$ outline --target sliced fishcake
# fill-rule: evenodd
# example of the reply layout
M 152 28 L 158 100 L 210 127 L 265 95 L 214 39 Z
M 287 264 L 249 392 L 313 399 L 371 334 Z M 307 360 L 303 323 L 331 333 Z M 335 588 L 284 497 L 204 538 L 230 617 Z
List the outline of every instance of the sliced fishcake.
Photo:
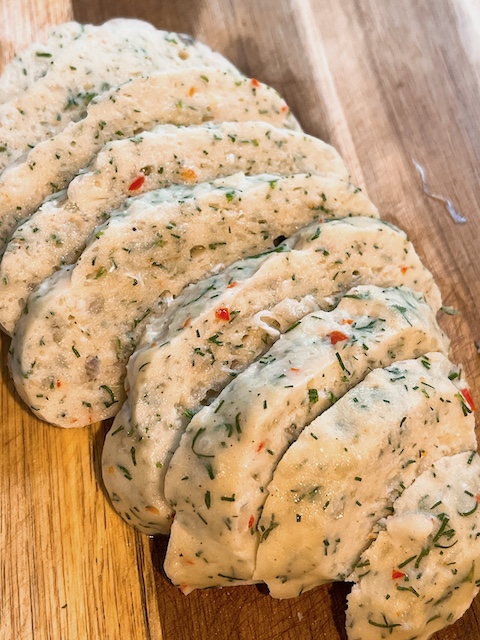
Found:
M 78 122 L 72 122 L 57 135 L 38 144 L 20 161 L 7 168 L 0 176 L 0 243 L 6 242 L 19 220 L 24 220 L 36 210 L 47 196 L 64 188 L 79 171 L 87 165 L 107 141 L 133 136 L 160 123 L 179 125 L 192 125 L 210 121 L 241 121 L 252 120 L 269 122 L 276 126 L 298 128 L 282 98 L 271 88 L 258 82 L 208 67 L 158 72 L 146 77 L 136 78 L 97 96 L 87 107 L 85 117 Z
M 137 342 L 148 314 L 163 310 L 165 292 L 175 296 L 190 282 L 217 265 L 220 257 L 232 261 L 240 243 L 222 241 L 218 235 L 218 225 L 201 225 L 207 241 L 204 246 L 201 234 L 191 222 L 199 213 L 194 203 L 182 207 L 190 224 L 172 226 L 167 213 L 178 212 L 178 204 L 167 206 L 162 224 L 147 222 L 145 237 L 142 242 L 142 204 L 140 200 L 138 221 L 132 215 L 125 226 L 121 217 L 114 217 L 106 229 L 99 229 L 100 237 L 88 247 L 75 267 L 66 267 L 44 282 L 31 299 L 28 311 L 19 321 L 11 347 L 11 370 L 18 391 L 39 417 L 59 426 L 82 426 L 116 414 L 124 397 L 123 383 L 126 363 Z M 353 277 L 358 278 L 365 258 L 353 259 L 336 285 L 330 283 L 332 271 L 338 271 L 338 263 L 324 254 L 325 238 L 319 241 L 320 225 L 309 226 L 290 241 L 307 250 L 300 251 L 279 261 L 277 275 L 273 272 L 267 277 L 277 283 L 275 291 L 269 293 L 275 303 L 284 298 L 288 289 L 294 297 L 315 293 L 323 279 L 324 292 L 330 295 L 333 289 L 339 291 L 346 279 L 350 286 Z M 330 231 L 332 245 L 337 231 L 367 228 L 366 238 L 371 241 L 386 227 L 381 221 L 364 218 L 357 225 L 353 217 Z M 428 283 L 432 276 L 419 265 L 417 256 L 412 254 L 404 264 L 418 264 L 416 274 Z M 300 277 L 286 286 L 281 284 L 293 267 Z M 396 266 L 392 275 L 394 283 L 411 280 L 411 276 L 405 278 Z M 127 228 L 129 240 L 123 237 L 120 244 L 116 230 L 117 224 Z M 391 259 L 390 255 L 375 249 L 379 264 Z M 397 231 L 397 248 L 406 248 L 405 235 Z M 247 235 L 244 239 L 244 254 L 252 244 Z M 225 197 L 225 191 L 220 190 L 218 202 Z M 213 242 L 209 231 L 211 227 L 216 235 Z M 227 220 L 223 227 L 228 235 L 229 224 Z M 337 260 L 344 254 L 336 251 Z M 438 293 L 433 286 L 432 298 Z M 315 274 L 315 265 L 322 271 Z
M 465 410 L 465 402 L 460 390 L 467 386 L 455 367 L 441 354 L 433 353 L 413 361 L 398 362 L 386 369 L 377 369 L 308 427 L 280 461 L 268 490 L 268 495 L 259 525 L 261 536 L 254 579 L 267 582 L 272 596 L 280 598 L 294 597 L 318 585 L 334 580 L 344 580 L 351 572 L 368 543 L 376 522 L 387 514 L 394 499 L 421 473 L 441 457 L 476 447 L 473 415 Z M 292 545 L 292 540 L 302 540 L 302 545 Z
M 409 290 L 366 287 L 357 287 L 330 312 L 317 311 L 306 316 L 283 335 L 267 353 L 232 381 L 213 404 L 204 408 L 193 417 L 173 456 L 165 478 L 165 494 L 175 512 L 165 564 L 166 575 L 186 593 L 194 589 L 253 581 L 259 538 L 265 539 L 279 521 L 277 514 L 257 530 L 257 523 L 267 496 L 268 487 L 278 461 L 307 425 L 373 369 L 387 365 L 396 359 L 416 357 L 432 349 L 448 350 L 448 346 L 428 305 L 414 296 Z M 301 541 L 298 550 L 304 546 L 304 538 L 290 535 L 290 546 L 293 539 Z M 290 480 L 296 482 L 294 471 Z
M 250 175 L 269 173 L 288 175 L 298 173 L 327 174 L 345 178 L 348 173 L 337 152 L 324 142 L 300 132 L 276 128 L 266 123 L 239 122 L 186 127 L 163 125 L 128 140 L 109 142 L 97 156 L 88 173 L 79 176 L 70 183 L 67 200 L 61 198 L 48 201 L 29 219 L 17 229 L 3 258 L 0 273 L 0 324 L 10 333 L 26 302 L 29 292 L 40 282 L 62 265 L 74 263 L 83 249 L 88 236 L 96 226 L 104 222 L 110 212 L 128 196 L 164 187 L 173 183 L 190 184 L 205 182 L 240 171 Z
M 384 529 L 362 556 L 355 571 L 350 578 L 357 582 L 348 599 L 346 626 L 349 640 L 357 640 L 389 638 L 393 640 L 426 640 L 437 631 L 453 623 L 461 617 L 479 591 L 480 579 L 480 512 L 477 507 L 480 500 L 480 460 L 475 452 L 466 452 L 438 460 L 415 480 L 394 503 L 394 515 L 387 518 Z M 471 409 L 468 399 L 464 407 Z
M 45 75 L 52 64 L 72 42 L 80 36 L 84 30 L 90 28 L 72 21 L 57 26 L 47 34 L 45 41 L 33 43 L 26 49 L 17 54 L 4 68 L 0 77 L 0 103 L 4 103 L 13 97 L 25 91 L 36 81 Z
M 0 106 L 0 171 L 41 141 L 58 133 L 70 122 L 81 119 L 85 109 L 94 96 L 135 77 L 142 77 L 155 71 L 187 67 L 210 66 L 240 75 L 238 71 L 221 55 L 210 50 L 207 46 L 179 34 L 156 30 L 152 25 L 139 20 L 125 19 L 116 19 L 99 26 L 87 26 L 58 59 L 54 57 L 46 74 L 28 87 L 25 91 Z
M 238 373 L 264 352 L 279 335 L 317 305 L 328 310 L 353 284 L 368 283 L 383 286 L 405 285 L 420 292 L 426 291 L 431 306 L 436 310 L 440 307 L 440 297 L 431 275 L 423 266 L 404 233 L 382 222 L 357 217 L 346 220 L 328 222 L 287 241 L 277 249 L 283 251 L 237 262 L 225 271 L 186 289 L 163 314 L 149 318 L 138 349 L 130 359 L 126 383 L 128 397 L 105 440 L 102 465 L 105 484 L 115 507 L 124 519 L 146 533 L 168 533 L 172 513 L 163 493 L 164 476 L 171 456 L 191 415 L 207 402 L 211 393 L 217 393 Z M 132 448 L 135 452 L 135 466 L 132 460 Z

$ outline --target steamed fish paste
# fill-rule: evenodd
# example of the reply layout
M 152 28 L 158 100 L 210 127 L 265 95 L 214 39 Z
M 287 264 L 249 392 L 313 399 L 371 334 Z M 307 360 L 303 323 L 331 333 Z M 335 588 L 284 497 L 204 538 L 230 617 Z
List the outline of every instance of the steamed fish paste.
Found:
M 430 305 L 436 311 L 440 304 L 440 296 L 430 273 L 424 268 L 404 233 L 380 221 L 354 217 L 347 220 L 331 221 L 299 233 L 266 255 L 237 262 L 225 271 L 186 289 L 161 315 L 149 316 L 137 350 L 130 358 L 126 383 L 128 396 L 106 439 L 103 454 L 104 481 L 118 512 L 133 525 L 148 533 L 168 533 L 172 511 L 163 494 L 164 477 L 170 458 L 191 415 L 208 401 L 209 394 L 218 392 L 238 373 L 266 350 L 281 333 L 317 305 L 328 310 L 353 284 L 362 283 L 383 286 L 405 286 L 427 294 Z M 131 458 L 132 447 L 135 451 L 135 466 Z
M 476 447 L 473 413 L 464 411 L 465 403 L 461 391 L 466 385 L 457 368 L 440 353 L 431 353 L 416 360 L 396 362 L 386 369 L 376 369 L 328 410 L 309 425 L 280 461 L 268 490 L 268 495 L 259 525 L 261 536 L 254 579 L 266 581 L 272 596 L 280 598 L 294 597 L 318 585 L 335 580 L 346 580 L 371 540 L 372 533 L 379 519 L 387 515 L 395 498 L 421 473 L 443 456 L 455 454 Z M 301 546 L 292 545 L 293 538 L 302 540 Z
M 413 637 L 419 640 L 426 640 L 439 630 L 452 624 L 462 616 L 478 593 L 480 584 L 480 511 L 478 507 L 480 495 L 480 461 L 477 453 L 469 451 L 440 459 L 418 477 L 393 504 L 394 513 L 383 522 L 377 537 L 360 559 L 350 579 L 356 582 L 348 599 L 346 626 L 349 640 L 379 639 L 408 640 Z
M 138 20 L 116 19 L 99 26 L 87 25 L 60 55 L 52 58 L 45 74 L 26 87 L 24 91 L 0 105 L 0 171 L 13 162 L 33 146 L 63 130 L 69 122 L 81 119 L 88 104 L 96 95 L 133 78 L 144 76 L 156 71 L 202 66 L 210 66 L 239 75 L 238 71 L 221 55 L 210 50 L 207 46 L 182 35 L 155 29 L 151 24 Z
M 298 173 L 324 174 L 345 179 L 348 173 L 337 152 L 324 142 L 300 132 L 276 128 L 266 123 L 239 122 L 186 127 L 162 125 L 132 138 L 109 142 L 97 156 L 89 171 L 80 175 L 70 183 L 66 197 L 59 197 L 48 201 L 23 224 L 19 226 L 11 240 L 0 267 L 0 323 L 8 333 L 12 332 L 15 323 L 24 307 L 30 291 L 62 265 L 71 264 L 79 257 L 91 232 L 108 218 L 110 214 L 125 198 L 174 184 L 193 185 L 241 171 L 247 174 L 272 173 L 287 175 Z
M 232 380 L 211 405 L 202 409 L 192 419 L 173 456 L 165 477 L 165 493 L 175 511 L 165 565 L 166 574 L 186 593 L 192 589 L 254 581 L 255 564 L 258 546 L 281 520 L 278 513 L 258 521 L 269 492 L 269 485 L 279 460 L 307 425 L 364 378 L 370 370 L 387 365 L 396 359 L 414 357 L 433 349 L 445 349 L 446 345 L 428 306 L 408 291 L 364 286 L 352 290 L 332 312 L 314 311 L 288 329 L 266 354 Z M 302 535 L 302 544 L 295 548 L 301 554 L 309 540 Z M 292 470 L 291 481 L 296 486 L 297 474 Z M 260 570 L 256 579 L 264 577 Z M 296 511 L 294 502 L 289 509 Z
M 87 105 L 85 115 L 80 121 L 72 122 L 56 135 L 39 143 L 22 159 L 7 168 L 0 176 L 0 244 L 5 243 L 18 222 L 27 219 L 42 203 L 46 197 L 65 188 L 80 170 L 84 169 L 107 141 L 130 137 L 159 124 L 198 125 L 208 121 L 219 122 L 226 120 L 237 121 L 255 120 L 269 122 L 276 126 L 296 128 L 296 123 L 283 100 L 273 89 L 254 80 L 239 77 L 214 68 L 200 67 L 158 72 L 145 77 L 135 78 L 97 96 Z M 28 239 L 20 232 L 13 241 L 28 245 Z

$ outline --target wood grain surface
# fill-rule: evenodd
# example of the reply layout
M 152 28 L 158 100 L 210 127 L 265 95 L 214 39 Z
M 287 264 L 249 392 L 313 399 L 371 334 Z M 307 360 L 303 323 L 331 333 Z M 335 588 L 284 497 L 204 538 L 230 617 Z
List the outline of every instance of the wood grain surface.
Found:
M 0 66 L 52 25 L 70 19 L 94 23 L 122 15 L 149 20 L 159 28 L 190 33 L 229 57 L 242 71 L 276 87 L 283 94 L 306 131 L 335 144 L 345 158 L 356 183 L 365 188 L 385 218 L 406 230 L 429 269 L 433 270 L 447 305 L 459 310 L 458 315 L 442 315 L 441 323 L 452 339 L 453 359 L 464 363 L 475 396 L 480 401 L 480 358 L 475 343 L 480 341 L 480 117 L 480 0 L 0 0 Z M 9 339 L 1 337 L 1 459 L 0 640 L 201 640 L 206 639 L 271 640 L 344 639 L 344 609 L 348 585 L 323 586 L 291 601 L 274 601 L 262 587 L 236 587 L 182 595 L 167 581 L 162 569 L 166 541 L 137 534 L 110 509 L 101 487 L 98 465 L 107 424 L 69 431 L 48 426 L 31 416 L 15 393 L 6 365 Z M 433 637 L 437 640 L 480 639 L 480 598 L 458 623 Z M 455 223 L 442 203 L 426 197 L 412 159 L 424 165 L 432 191 L 449 197 L 468 222 Z

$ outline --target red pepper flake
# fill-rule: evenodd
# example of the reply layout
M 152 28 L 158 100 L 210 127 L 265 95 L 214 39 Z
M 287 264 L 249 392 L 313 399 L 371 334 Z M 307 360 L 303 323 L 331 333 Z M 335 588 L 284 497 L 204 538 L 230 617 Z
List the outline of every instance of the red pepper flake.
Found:
M 295 367 L 291 367 L 290 370 L 291 372 L 295 373 L 299 373 L 300 371 L 300 369 Z
M 252 78 L 251 81 L 251 86 L 257 88 L 261 85 L 260 84 L 258 80 L 254 78 Z
M 185 558 L 184 561 L 186 564 L 190 565 L 194 565 L 195 563 L 196 562 L 190 559 Z
M 222 308 L 218 308 L 215 312 L 215 315 L 217 319 L 229 322 L 230 320 L 230 314 L 228 308 L 224 307 L 220 307 Z
M 461 393 L 465 400 L 469 405 L 473 412 L 476 409 L 475 404 L 468 388 L 463 388 L 462 390 L 461 388 Z
M 349 325 L 353 324 L 354 320 L 350 318 L 346 319 L 343 319 L 341 322 L 341 324 L 346 325 L 344 324 L 349 324 Z
M 280 110 L 282 113 L 286 113 L 289 112 L 289 108 L 286 104 L 282 106 Z
M 194 181 L 197 179 L 197 175 L 195 171 L 190 168 L 186 167 L 180 171 L 180 176 L 183 180 L 188 181 Z
M 410 267 L 405 266 L 401 266 L 403 267 L 400 267 L 400 270 L 403 275 L 405 275 L 409 268 Z
M 255 519 L 253 515 L 251 515 L 248 522 L 248 528 L 250 529 L 254 526 L 255 522 Z
M 61 381 L 57 380 L 56 384 L 57 388 L 61 387 L 61 383 L 62 385 Z
M 392 579 L 394 580 L 399 579 L 405 577 L 406 574 L 396 569 L 395 568 L 392 572 Z
M 480 494 L 476 494 L 475 497 L 476 502 L 480 504 Z
M 332 345 L 334 345 L 341 341 L 349 339 L 347 335 L 340 331 L 332 331 L 330 335 L 330 341 Z
M 183 324 L 183 328 L 187 328 L 191 323 L 191 317 L 187 317 Z
M 135 191 L 141 188 L 143 185 L 145 181 L 145 176 L 141 175 L 132 182 L 128 188 L 129 191 Z
M 263 441 L 258 445 L 257 449 L 257 453 L 259 452 L 265 447 L 266 443 L 267 442 Z
M 227 285 L 227 288 L 231 288 L 236 287 L 238 283 L 236 282 L 238 281 L 234 281 L 232 282 Z
M 192 88 L 191 86 L 188 92 L 188 96 L 191 97 L 196 93 L 196 89 L 193 85 Z

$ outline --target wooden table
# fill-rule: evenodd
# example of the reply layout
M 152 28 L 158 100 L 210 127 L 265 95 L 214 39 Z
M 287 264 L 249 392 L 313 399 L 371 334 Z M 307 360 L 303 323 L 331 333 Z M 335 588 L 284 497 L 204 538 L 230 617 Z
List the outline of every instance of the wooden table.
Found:
M 276 87 L 286 98 L 305 130 L 336 145 L 349 165 L 355 182 L 366 189 L 385 217 L 406 230 L 441 287 L 445 304 L 459 310 L 459 315 L 443 315 L 440 320 L 452 339 L 453 358 L 464 363 L 476 398 L 480 400 L 480 357 L 474 342 L 480 341 L 480 220 L 477 203 L 480 199 L 480 0 L 474 0 L 110 0 L 0 0 L 0 65 L 37 36 L 43 28 L 68 19 L 97 23 L 118 15 L 147 19 L 160 28 L 190 33 L 229 57 L 244 72 Z M 185 597 L 172 587 L 161 571 L 166 542 L 137 534 L 115 515 L 105 499 L 99 480 L 99 458 L 107 424 L 67 431 L 45 425 L 30 415 L 14 392 L 6 364 L 9 339 L 1 337 L 1 588 L 0 639 L 5 640 L 153 640 L 214 639 L 249 640 L 343 638 L 346 585 L 324 586 L 293 600 L 275 601 L 260 587 L 241 587 L 195 593 Z M 480 638 L 480 598 L 471 610 L 452 627 L 435 636 L 436 640 Z M 426 197 L 412 159 L 424 165 L 431 190 L 449 197 L 468 222 L 455 223 L 442 203 Z

